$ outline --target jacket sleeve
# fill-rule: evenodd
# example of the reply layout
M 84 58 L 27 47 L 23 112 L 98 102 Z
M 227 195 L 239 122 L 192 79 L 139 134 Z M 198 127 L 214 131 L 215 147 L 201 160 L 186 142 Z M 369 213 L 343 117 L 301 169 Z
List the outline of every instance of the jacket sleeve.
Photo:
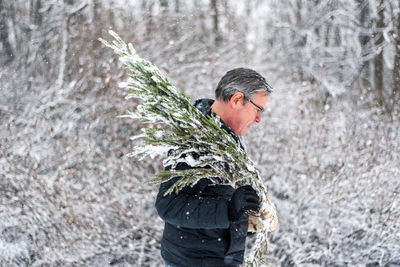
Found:
M 214 194 L 208 192 L 209 188 L 207 185 L 211 183 L 208 179 L 204 178 L 200 180 L 193 187 L 187 186 L 180 190 L 178 194 L 172 193 L 163 197 L 164 194 L 179 177 L 175 177 L 168 181 L 161 184 L 156 201 L 156 208 L 159 215 L 165 222 L 178 226 L 196 229 L 202 228 L 203 229 L 229 228 L 228 207 L 228 202 L 224 197 Z

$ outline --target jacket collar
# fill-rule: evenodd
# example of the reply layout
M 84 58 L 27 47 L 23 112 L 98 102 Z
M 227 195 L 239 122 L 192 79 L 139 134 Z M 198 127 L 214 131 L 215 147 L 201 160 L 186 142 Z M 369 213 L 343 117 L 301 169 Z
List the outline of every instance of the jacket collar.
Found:
M 202 99 L 198 99 L 192 104 L 204 114 L 207 116 L 217 115 L 213 112 L 212 113 L 211 107 L 215 100 L 211 99 L 204 98 Z M 243 145 L 240 137 L 236 136 L 231 128 L 226 125 L 224 121 L 220 118 L 221 126 L 221 128 L 227 131 L 239 144 L 242 149 L 245 150 L 244 145 Z

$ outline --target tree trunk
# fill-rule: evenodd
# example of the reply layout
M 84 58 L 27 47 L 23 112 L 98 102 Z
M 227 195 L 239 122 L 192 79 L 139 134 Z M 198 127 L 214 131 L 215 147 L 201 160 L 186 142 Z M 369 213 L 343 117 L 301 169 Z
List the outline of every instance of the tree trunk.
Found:
M 340 82 L 344 82 L 344 66 L 342 62 L 344 62 L 346 59 L 347 50 L 345 50 L 341 61 L 342 61 L 338 66 L 338 78 Z M 336 27 L 335 28 L 335 46 L 337 47 L 341 47 L 342 45 L 342 39 L 341 30 L 339 26 L 338 26 Z
M 9 38 L 8 28 L 7 19 L 7 11 L 3 3 L 3 0 L 0 0 L 0 40 L 3 50 L 2 48 L 1 54 L 4 54 L 6 57 L 6 63 L 8 63 L 13 60 L 14 57 L 12 48 L 8 38 Z
M 397 10 L 396 19 L 396 28 L 395 49 L 394 65 L 393 72 L 393 82 L 392 101 L 392 110 L 394 110 L 400 108 L 400 12 L 398 11 Z
M 167 10 L 169 6 L 168 0 L 159 0 L 160 4 L 162 10 Z
M 114 6 L 115 6 L 114 0 L 111 0 L 109 4 L 109 22 L 112 28 L 114 28 L 115 24 L 115 10 L 116 10 Z
M 55 83 L 56 87 L 58 88 L 62 88 L 64 84 L 65 80 L 65 75 L 67 67 L 68 62 L 67 58 L 68 54 L 68 41 L 69 36 L 68 32 L 67 21 L 68 19 L 65 10 L 65 6 L 64 2 L 61 3 L 62 6 L 61 10 L 62 14 L 62 18 L 60 28 L 60 32 L 59 36 L 61 45 L 59 52 L 58 72 L 57 79 Z
M 294 38 L 297 42 L 297 46 L 299 47 L 299 51 L 303 49 L 306 43 L 307 39 L 306 40 L 307 36 L 300 32 L 303 27 L 303 22 L 302 13 L 303 4 L 302 0 L 297 0 L 295 8 L 296 8 L 295 15 L 296 13 L 296 25 L 298 29 L 298 31 L 294 33 Z M 306 79 L 304 70 L 302 65 L 298 65 L 297 67 L 297 71 L 299 75 L 299 78 L 302 82 Z M 300 52 L 299 55 L 300 57 L 302 54 L 302 52 Z M 302 62 L 302 59 L 300 59 L 300 62 Z
M 145 7 L 145 11 L 147 16 L 146 21 L 146 35 L 149 36 L 150 36 L 153 31 L 154 28 L 153 13 L 154 2 L 153 1 L 149 1 L 148 6 Z
M 221 39 L 219 32 L 219 15 L 218 11 L 217 0 L 211 0 L 211 10 L 213 21 L 213 31 L 215 39 L 215 44 L 218 45 Z
M 331 24 L 329 23 L 327 23 L 325 37 L 325 47 L 329 47 L 330 46 L 331 30 Z
M 367 33 L 366 30 L 371 28 L 370 21 L 370 17 L 369 0 L 357 0 L 360 7 L 360 15 L 359 19 L 361 27 L 361 32 L 359 35 L 359 39 L 361 46 L 362 51 L 361 54 L 362 57 L 366 57 L 368 53 L 368 45 L 370 41 L 370 34 Z M 370 87 L 371 85 L 370 79 L 371 75 L 370 71 L 371 65 L 370 60 L 365 60 L 362 64 L 360 71 L 361 82 L 361 86 L 366 87 Z
M 30 7 L 31 13 L 30 11 L 33 24 L 39 26 L 42 24 L 42 14 L 40 11 L 40 10 L 42 7 L 41 0 L 33 0 L 30 2 L 31 8 Z
M 384 37 L 382 32 L 385 25 L 384 22 L 384 13 L 385 9 L 384 4 L 384 0 L 380 0 L 380 4 L 378 6 L 378 19 L 376 23 L 375 32 L 375 47 L 378 49 L 377 54 L 374 59 L 374 75 L 375 89 L 377 93 L 378 97 L 378 104 L 383 107 L 384 103 L 384 84 L 383 77 L 384 71 L 383 48 Z
M 319 39 L 320 35 L 320 29 L 318 25 L 317 27 L 315 27 L 314 31 L 318 39 Z M 315 0 L 314 5 L 314 6 L 317 10 L 319 8 L 320 0 Z

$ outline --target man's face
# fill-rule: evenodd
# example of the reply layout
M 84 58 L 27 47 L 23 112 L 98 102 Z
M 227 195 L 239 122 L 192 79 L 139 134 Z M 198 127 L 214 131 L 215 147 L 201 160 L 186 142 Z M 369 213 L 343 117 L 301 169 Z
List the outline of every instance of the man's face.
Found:
M 262 110 L 260 108 L 264 109 L 265 108 L 268 97 L 264 92 L 258 92 L 252 100 L 251 98 L 252 103 L 249 101 L 244 101 L 242 98 L 241 106 L 239 106 L 235 113 L 235 115 L 230 126 L 231 128 L 237 136 L 244 136 L 249 128 L 256 122 L 259 123 L 261 120 L 261 114 Z M 244 102 L 246 103 L 243 105 Z

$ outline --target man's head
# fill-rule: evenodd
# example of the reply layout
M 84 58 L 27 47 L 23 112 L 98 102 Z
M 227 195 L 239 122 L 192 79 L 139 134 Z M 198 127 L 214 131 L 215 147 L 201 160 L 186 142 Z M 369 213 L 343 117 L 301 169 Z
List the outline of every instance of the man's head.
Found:
M 215 91 L 216 96 L 216 100 L 212 106 L 212 110 L 221 117 L 221 118 L 234 132 L 238 136 L 243 136 L 254 122 L 261 122 L 261 114 L 266 104 L 269 93 L 273 91 L 271 87 L 266 81 L 265 78 L 255 71 L 250 69 L 242 68 L 238 68 L 227 72 L 221 79 Z

